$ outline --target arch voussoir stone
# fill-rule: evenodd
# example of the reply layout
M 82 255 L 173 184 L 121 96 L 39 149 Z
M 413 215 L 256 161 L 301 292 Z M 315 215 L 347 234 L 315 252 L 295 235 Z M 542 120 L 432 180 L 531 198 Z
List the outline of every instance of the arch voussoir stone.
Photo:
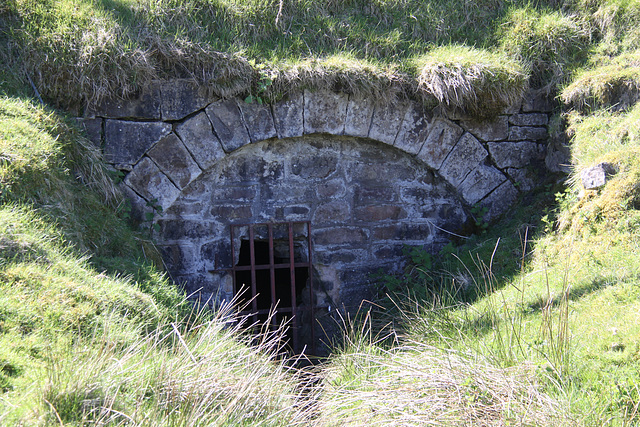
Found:
M 237 102 L 234 98 L 228 100 L 215 102 L 209 105 L 205 110 L 210 121 L 213 127 L 214 131 L 226 153 L 232 152 L 251 142 L 250 136 L 244 121 Z
M 325 91 L 313 92 L 306 90 L 304 93 L 304 134 L 325 133 L 336 135 L 343 135 L 344 133 L 348 102 L 348 95 L 344 94 Z

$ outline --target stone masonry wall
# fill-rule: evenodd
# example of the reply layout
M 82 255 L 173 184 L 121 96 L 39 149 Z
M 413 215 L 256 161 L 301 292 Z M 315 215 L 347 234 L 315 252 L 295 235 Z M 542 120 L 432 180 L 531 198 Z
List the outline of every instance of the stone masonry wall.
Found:
M 231 297 L 230 277 L 212 270 L 230 267 L 238 255 L 230 253 L 229 224 L 236 223 L 311 220 L 314 265 L 319 279 L 317 297 L 337 304 L 356 305 L 370 294 L 369 273 L 382 267 L 388 270 L 400 266 L 402 244 L 439 247 L 468 220 L 470 208 L 478 203 L 489 210 L 484 220 L 498 219 L 516 200 L 519 193 L 531 190 L 546 171 L 544 165 L 550 105 L 534 94 L 491 121 L 477 122 L 470 118 L 449 115 L 440 108 L 428 110 L 413 101 L 385 107 L 370 99 L 361 99 L 340 93 L 307 91 L 273 105 L 248 104 L 238 99 L 216 99 L 186 80 L 155 84 L 134 100 L 109 101 L 79 119 L 92 140 L 101 147 L 109 164 L 126 174 L 122 186 L 139 214 L 150 209 L 149 204 L 161 206 L 165 214 L 155 217 L 161 231 L 156 236 L 172 276 L 185 284 L 188 291 L 200 290 L 202 296 Z

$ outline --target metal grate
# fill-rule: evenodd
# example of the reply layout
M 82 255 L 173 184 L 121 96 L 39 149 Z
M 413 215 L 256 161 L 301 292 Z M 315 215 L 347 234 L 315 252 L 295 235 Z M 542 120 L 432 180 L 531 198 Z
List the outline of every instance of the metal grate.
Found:
M 258 322 L 272 311 L 276 313 L 272 318 L 271 327 L 275 329 L 283 316 L 290 316 L 290 328 L 291 346 L 295 352 L 300 352 L 302 348 L 299 333 L 302 318 L 307 311 L 310 325 L 311 351 L 315 353 L 313 282 L 311 235 L 310 222 L 302 222 L 237 224 L 231 224 L 231 253 L 236 254 L 236 236 L 241 236 L 241 248 L 239 248 L 239 261 L 231 268 L 234 284 L 234 294 L 238 295 L 244 286 L 248 294 L 245 299 L 250 302 L 250 309 L 242 312 L 253 317 L 254 322 Z M 275 252 L 275 241 L 282 247 L 288 247 L 287 256 L 277 256 Z M 295 247 L 306 250 L 306 260 L 296 259 Z M 301 306 L 298 300 L 305 296 L 300 293 L 308 288 L 309 303 Z M 274 240 L 274 228 L 278 229 L 287 228 L 284 235 Z M 306 283 L 299 283 L 305 268 L 307 272 Z M 264 231 L 266 227 L 266 235 L 256 236 L 256 230 Z M 303 227 L 306 232 L 294 233 L 296 227 Z M 269 294 L 267 299 L 265 293 Z

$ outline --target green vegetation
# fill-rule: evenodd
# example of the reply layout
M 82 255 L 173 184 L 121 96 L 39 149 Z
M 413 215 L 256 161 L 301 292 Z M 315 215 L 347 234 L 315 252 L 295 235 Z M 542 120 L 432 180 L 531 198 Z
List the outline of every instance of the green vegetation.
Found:
M 300 0 L 7 0 L 0 7 L 0 425 L 359 425 L 368 424 L 503 425 L 636 425 L 640 420 L 640 207 L 639 0 L 494 1 Z M 408 97 L 477 115 L 492 115 L 517 102 L 528 87 L 558 94 L 562 104 L 554 123 L 564 123 L 571 143 L 573 171 L 567 183 L 544 186 L 501 223 L 488 228 L 477 211 L 477 235 L 446 246 L 438 255 L 409 248 L 410 266 L 403 276 L 383 279 L 391 295 L 381 297 L 381 309 L 345 323 L 345 333 L 324 365 L 308 370 L 291 369 L 292 362 L 278 357 L 279 334 L 248 338 L 228 311 L 195 310 L 153 264 L 160 259 L 151 242 L 126 224 L 127 208 L 95 149 L 62 112 L 39 104 L 36 91 L 50 104 L 73 111 L 109 96 L 127 96 L 154 79 L 191 77 L 220 96 L 249 96 L 264 102 L 303 88 L 330 88 L 392 101 Z M 601 189 L 584 191 L 578 173 L 601 162 L 611 163 L 617 172 Z

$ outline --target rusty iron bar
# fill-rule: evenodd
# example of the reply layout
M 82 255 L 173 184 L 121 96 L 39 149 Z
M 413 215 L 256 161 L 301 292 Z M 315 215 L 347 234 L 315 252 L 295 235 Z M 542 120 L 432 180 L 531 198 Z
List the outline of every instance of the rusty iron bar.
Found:
M 250 254 L 251 276 L 251 286 L 252 308 L 253 312 L 257 312 L 258 309 L 257 304 L 257 285 L 256 281 L 255 258 L 254 230 L 253 227 L 249 227 L 249 236 Z M 257 315 L 252 317 L 255 323 L 257 320 Z
M 307 222 L 307 232 L 308 254 L 308 267 L 309 295 L 310 324 L 311 330 L 311 340 L 312 352 L 315 356 L 317 350 L 316 346 L 315 333 L 315 319 L 314 306 L 313 281 L 312 258 L 311 228 L 310 222 Z
M 270 281 L 271 303 L 271 308 L 276 307 L 277 302 L 276 299 L 275 267 L 275 261 L 273 235 L 273 224 L 269 223 L 268 226 L 269 252 L 269 259 Z M 272 325 L 275 329 L 277 326 L 277 319 L 275 315 L 272 318 Z
M 291 300 L 292 315 L 291 324 L 293 335 L 293 347 L 296 351 L 299 349 L 298 340 L 297 320 L 296 299 L 295 272 L 294 246 L 293 231 L 293 223 L 289 221 L 288 226 L 289 251 L 290 267 L 289 265 L 290 276 Z

